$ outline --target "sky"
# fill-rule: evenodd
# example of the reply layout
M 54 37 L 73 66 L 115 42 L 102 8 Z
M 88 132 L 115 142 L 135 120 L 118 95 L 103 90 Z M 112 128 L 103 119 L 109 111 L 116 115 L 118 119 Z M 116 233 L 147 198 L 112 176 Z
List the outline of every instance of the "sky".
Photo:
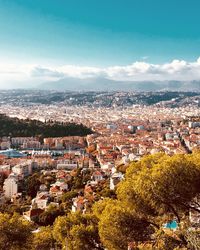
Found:
M 67 76 L 80 78 L 89 77 L 106 77 L 114 79 L 143 81 L 144 80 L 200 80 L 200 31 L 199 18 L 200 0 L 194 0 L 77 0 L 0 0 L 0 87 L 27 86 L 33 86 L 44 81 L 53 81 Z

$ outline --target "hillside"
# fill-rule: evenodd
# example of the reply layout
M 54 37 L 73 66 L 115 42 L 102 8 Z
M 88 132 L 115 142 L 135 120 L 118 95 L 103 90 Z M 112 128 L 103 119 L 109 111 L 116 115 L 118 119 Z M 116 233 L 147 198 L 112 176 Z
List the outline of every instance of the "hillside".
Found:
M 17 137 L 20 136 L 25 137 L 38 136 L 42 138 L 47 137 L 53 137 L 74 136 L 84 136 L 92 133 L 91 129 L 88 128 L 81 124 L 69 123 L 62 123 L 49 121 L 45 123 L 35 120 L 28 120 L 30 119 L 23 120 L 16 118 L 11 118 L 5 115 L 1 114 L 0 115 L 0 137 L 7 136 Z
M 173 80 L 169 81 L 166 80 L 162 81 L 120 81 L 110 79 L 103 77 L 96 77 L 86 78 L 82 79 L 73 77 L 65 77 L 56 81 L 51 81 L 40 84 L 35 88 L 45 90 L 54 90 L 61 91 L 65 90 L 72 91 L 126 91 L 146 91 L 144 92 L 153 91 L 200 91 L 200 81 L 177 81 Z

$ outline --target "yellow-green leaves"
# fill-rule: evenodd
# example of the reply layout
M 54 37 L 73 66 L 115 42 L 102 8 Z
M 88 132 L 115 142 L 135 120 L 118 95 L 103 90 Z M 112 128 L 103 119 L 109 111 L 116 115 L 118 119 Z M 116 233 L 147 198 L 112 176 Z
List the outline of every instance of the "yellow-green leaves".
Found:
M 32 226 L 29 222 L 25 220 L 21 217 L 19 215 L 15 214 L 13 216 L 6 214 L 4 214 L 0 213 L 0 249 L 12 250 L 13 249 L 18 250 L 29 249 L 29 242 L 30 244 Z

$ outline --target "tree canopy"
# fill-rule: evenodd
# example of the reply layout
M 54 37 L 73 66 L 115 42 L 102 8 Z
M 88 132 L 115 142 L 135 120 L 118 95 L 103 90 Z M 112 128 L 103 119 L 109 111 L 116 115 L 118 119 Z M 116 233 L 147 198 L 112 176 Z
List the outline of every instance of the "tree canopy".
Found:
M 30 248 L 31 232 L 32 228 L 33 228 L 31 224 L 27 221 L 23 219 L 19 215 L 15 214 L 11 216 L 11 215 L 0 213 L 0 249 L 13 250 L 25 250 Z
M 127 171 L 125 180 L 120 183 L 117 192 L 118 198 L 139 213 L 145 213 L 151 216 L 164 215 L 167 213 L 173 213 L 179 221 L 186 211 L 187 213 L 189 209 L 196 209 L 191 204 L 192 199 L 198 195 L 200 191 L 200 164 L 192 157 L 188 155 L 175 155 L 172 157 L 161 154 L 149 156 L 143 158 L 140 162 L 131 164 Z
M 102 249 L 100 245 L 100 239 L 98 233 L 98 226 L 96 217 L 91 214 L 71 213 L 70 213 L 66 216 L 58 217 L 55 222 L 54 224 L 53 233 L 54 236 L 60 244 L 70 250 L 86 250 L 91 249 L 95 250 Z
M 53 137 L 74 136 L 84 136 L 92 133 L 91 129 L 83 125 L 84 124 L 67 123 L 52 121 L 48 121 L 44 123 L 40 121 L 36 120 L 31 120 L 29 119 L 23 120 L 16 118 L 11 118 L 7 116 L 0 114 L 0 137 L 7 136 L 18 137 L 33 137 L 31 136 L 43 138 L 46 137 Z
M 56 241 L 53 237 L 52 230 L 53 229 L 49 226 L 45 227 L 41 227 L 39 231 L 39 232 L 34 233 L 33 238 L 32 245 L 32 249 L 35 250 L 48 250 L 52 248 L 56 245 Z
M 100 250 L 104 249 L 113 250 L 126 250 L 129 244 L 134 249 L 164 250 L 183 249 L 197 250 L 200 246 L 200 235 L 199 230 L 195 230 L 189 219 L 189 213 L 191 211 L 200 215 L 200 203 L 198 198 L 200 195 L 200 153 L 196 152 L 189 155 L 179 155 L 169 156 L 162 153 L 143 157 L 140 161 L 131 163 L 127 169 L 124 178 L 119 184 L 116 191 L 116 195 L 107 195 L 101 196 L 85 214 L 78 212 L 74 213 L 69 210 L 71 203 L 71 199 L 77 195 L 77 191 L 73 190 L 63 195 L 59 208 L 50 208 L 40 216 L 41 225 L 51 225 L 43 228 L 31 238 L 31 225 L 15 214 L 14 215 L 0 214 L 0 246 L 6 243 L 7 249 L 25 249 L 31 240 L 38 249 L 47 249 L 52 246 L 66 248 L 70 250 L 89 250 L 87 249 Z M 178 223 L 178 229 L 174 231 L 164 228 L 164 223 L 167 223 L 175 219 Z M 36 175 L 29 182 L 29 186 L 33 188 Z M 82 184 L 81 171 L 76 174 Z M 64 203 L 68 210 L 64 210 Z M 60 207 L 65 213 L 61 213 Z

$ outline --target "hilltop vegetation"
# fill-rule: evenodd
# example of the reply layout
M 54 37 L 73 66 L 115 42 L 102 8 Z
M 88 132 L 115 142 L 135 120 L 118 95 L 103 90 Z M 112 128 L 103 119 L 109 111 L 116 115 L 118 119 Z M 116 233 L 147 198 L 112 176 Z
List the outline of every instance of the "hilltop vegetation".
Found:
M 44 123 L 40 121 L 36 120 L 31 120 L 29 119 L 23 120 L 16 118 L 11 118 L 5 115 L 1 114 L 0 115 L 0 137 L 6 136 L 19 137 L 28 137 L 37 136 L 42 138 L 47 137 L 53 137 L 74 136 L 84 136 L 92 133 L 91 129 L 90 129 L 85 126 L 81 124 L 69 123 L 61 123 L 53 121 L 48 121 Z
M 30 249 L 50 249 L 89 250 L 89 249 L 98 250 L 106 249 L 111 250 L 127 250 L 128 245 L 131 244 L 133 249 L 138 250 L 179 250 L 193 250 L 200 249 L 200 232 L 198 226 L 194 231 L 194 225 L 190 223 L 189 216 L 189 210 L 200 216 L 200 205 L 198 199 L 193 200 L 200 195 L 200 153 L 198 152 L 188 155 L 175 155 L 171 157 L 161 153 L 154 155 L 144 157 L 141 161 L 131 163 L 126 172 L 124 180 L 118 186 L 116 191 L 117 197 L 104 198 L 94 203 L 93 207 L 84 214 L 78 213 L 72 213 L 68 210 L 64 212 L 65 214 L 57 217 L 54 223 L 41 228 L 40 232 L 33 235 L 29 234 L 31 225 L 26 224 L 15 215 L 0 214 L 0 241 L 2 245 L 8 246 L 7 249 L 23 249 L 21 243 L 18 239 L 18 234 L 23 236 L 24 244 L 32 243 Z M 173 232 L 163 228 L 163 224 L 171 221 L 175 219 L 178 223 L 178 229 Z M 9 236 L 5 233 L 9 230 Z M 17 233 L 11 232 L 15 229 Z M 63 202 L 62 207 L 65 207 Z

